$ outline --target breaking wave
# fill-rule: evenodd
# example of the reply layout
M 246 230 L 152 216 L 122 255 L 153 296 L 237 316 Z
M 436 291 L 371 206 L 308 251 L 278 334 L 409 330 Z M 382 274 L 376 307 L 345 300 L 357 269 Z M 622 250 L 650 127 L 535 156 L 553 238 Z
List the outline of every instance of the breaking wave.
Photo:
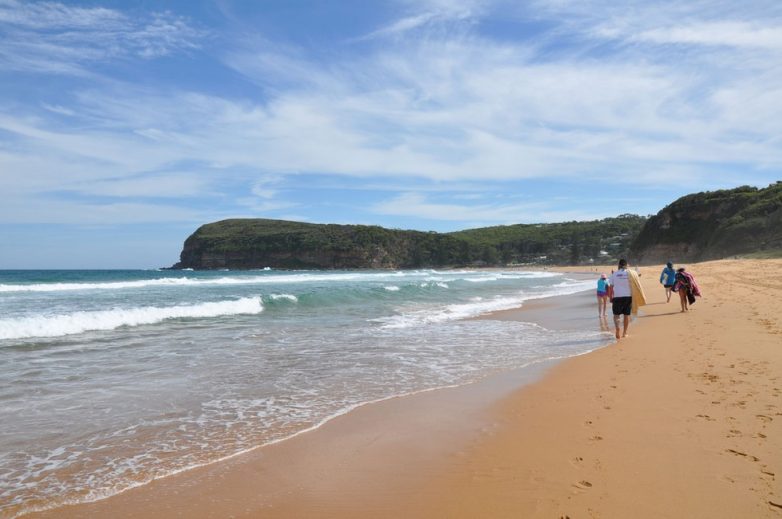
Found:
M 244 314 L 257 314 L 264 310 L 260 297 L 248 297 L 236 300 L 164 307 L 149 306 L 124 309 L 119 308 L 97 311 L 80 311 L 66 314 L 52 315 L 42 315 L 19 318 L 0 319 L 0 339 L 20 339 L 38 337 L 55 337 L 93 331 L 110 330 L 125 326 L 133 326 L 155 324 L 169 319 L 184 318 L 204 318 Z

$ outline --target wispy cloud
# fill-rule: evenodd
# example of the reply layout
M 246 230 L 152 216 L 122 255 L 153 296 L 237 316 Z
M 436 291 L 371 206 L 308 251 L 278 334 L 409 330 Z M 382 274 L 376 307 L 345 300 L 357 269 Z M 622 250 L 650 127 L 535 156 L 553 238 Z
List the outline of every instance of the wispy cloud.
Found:
M 767 25 L 763 22 L 750 23 L 732 21 L 728 22 L 704 22 L 644 30 L 632 39 L 660 44 L 682 44 L 715 46 L 720 47 L 753 48 L 779 51 L 782 47 L 782 26 Z
M 0 46 L 0 69 L 18 70 L 53 73 L 84 74 L 89 73 L 84 64 L 112 59 L 133 57 L 147 59 L 165 56 L 175 52 L 199 48 L 199 40 L 205 36 L 205 31 L 194 27 L 184 18 L 168 12 L 151 13 L 138 18 L 132 17 L 116 10 L 98 7 L 78 7 L 56 2 L 26 2 L 15 0 L 0 0 L 0 29 L 4 33 Z
M 239 97 L 182 85 L 164 89 L 148 88 L 118 79 L 75 89 L 67 100 L 38 103 L 35 108 L 7 110 L 0 123 L 5 139 L 0 145 L 0 187 L 8 194 L 68 192 L 136 200 L 160 178 L 160 195 L 197 197 L 230 182 L 240 185 L 230 202 L 234 206 L 264 214 L 300 206 L 282 186 L 287 175 L 334 175 L 366 181 L 394 179 L 397 186 L 382 188 L 391 192 L 411 179 L 436 184 L 441 192 L 457 193 L 466 182 L 520 182 L 530 179 L 588 179 L 620 186 L 655 185 L 670 182 L 694 188 L 735 182 L 760 183 L 782 167 L 782 71 L 767 64 L 777 55 L 779 17 L 729 10 L 719 15 L 699 1 L 692 7 L 670 3 L 670 12 L 660 13 L 634 0 L 626 10 L 610 9 L 602 2 L 547 1 L 528 4 L 547 28 L 543 38 L 498 39 L 482 32 L 475 22 L 499 9 L 486 2 L 408 2 L 394 20 L 372 33 L 373 37 L 401 35 L 357 52 L 338 52 L 327 61 L 291 44 L 277 45 L 259 36 L 234 42 L 220 53 L 230 71 L 262 87 L 263 94 Z M 202 32 L 183 17 L 163 12 L 134 18 L 117 10 L 0 0 L 0 22 L 12 37 L 0 45 L 0 66 L 28 65 L 43 59 L 51 69 L 92 70 L 88 65 L 116 57 L 148 58 L 196 48 Z M 522 208 L 476 200 L 442 202 L 408 194 L 369 208 L 379 213 L 447 220 L 510 222 L 549 214 L 552 219 L 579 216 L 538 206 Z M 469 30 L 417 31 L 422 28 L 464 23 Z M 553 37 L 567 32 L 568 42 Z
M 551 201 L 533 201 L 525 200 L 522 204 L 517 200 L 512 203 L 486 203 L 472 204 L 444 203 L 430 200 L 421 193 L 411 192 L 402 194 L 372 206 L 373 212 L 384 215 L 406 216 L 444 221 L 471 222 L 472 226 L 511 224 L 523 222 L 534 223 L 560 222 L 576 219 L 597 219 L 602 217 L 601 211 L 591 214 L 580 209 L 567 210 L 555 208 Z
M 400 2 L 405 8 L 407 14 L 381 27 L 358 39 L 359 41 L 377 38 L 402 36 L 411 31 L 422 28 L 432 27 L 438 25 L 476 21 L 483 11 L 488 2 L 484 0 L 429 0 L 407 1 Z
M 178 206 L 171 204 L 119 202 L 100 203 L 94 202 L 78 202 L 37 198 L 24 198 L 4 202 L 0 207 L 0 219 L 5 225 L 14 224 L 51 224 L 82 225 L 108 225 L 165 222 L 177 222 L 198 223 L 205 218 L 218 218 L 222 216 L 217 212 L 211 213 Z
M 151 199 L 160 198 L 166 198 L 179 199 L 204 195 L 209 191 L 211 184 L 207 179 L 200 177 L 193 172 L 156 172 L 152 174 L 123 178 L 106 178 L 80 183 L 71 183 L 64 191 L 96 196 L 118 198 L 122 199 L 133 198 Z

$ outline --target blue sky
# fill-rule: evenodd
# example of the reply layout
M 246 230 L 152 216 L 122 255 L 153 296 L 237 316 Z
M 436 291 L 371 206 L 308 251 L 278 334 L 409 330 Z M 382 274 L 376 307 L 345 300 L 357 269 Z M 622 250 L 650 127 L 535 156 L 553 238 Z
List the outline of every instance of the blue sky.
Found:
M 0 268 L 147 268 L 174 264 L 185 238 L 201 224 L 231 217 L 264 217 L 324 223 L 363 223 L 396 228 L 447 231 L 490 225 L 596 219 L 623 213 L 652 214 L 685 193 L 746 185 L 765 186 L 782 178 L 782 1 L 770 1 L 416 0 L 381 1 L 227 0 L 45 2 L 0 0 Z

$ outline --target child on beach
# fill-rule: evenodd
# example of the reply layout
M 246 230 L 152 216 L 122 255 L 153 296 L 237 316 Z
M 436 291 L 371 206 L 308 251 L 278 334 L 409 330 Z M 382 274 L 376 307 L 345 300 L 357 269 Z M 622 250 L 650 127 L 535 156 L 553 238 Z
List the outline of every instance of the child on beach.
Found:
M 666 266 L 662 271 L 660 277 L 660 283 L 664 285 L 666 297 L 666 302 L 669 302 L 671 297 L 673 287 L 676 281 L 676 272 L 673 268 L 673 264 L 671 262 L 667 262 Z
M 597 282 L 597 292 L 598 312 L 599 316 L 605 317 L 607 309 L 609 283 L 606 274 L 602 273 L 600 277 Z
M 689 309 L 689 305 L 694 304 L 696 296 L 701 297 L 701 292 L 693 276 L 688 272 L 686 272 L 685 267 L 680 267 L 676 272 L 673 290 L 678 292 L 680 296 L 681 308 L 681 312 L 687 312 Z

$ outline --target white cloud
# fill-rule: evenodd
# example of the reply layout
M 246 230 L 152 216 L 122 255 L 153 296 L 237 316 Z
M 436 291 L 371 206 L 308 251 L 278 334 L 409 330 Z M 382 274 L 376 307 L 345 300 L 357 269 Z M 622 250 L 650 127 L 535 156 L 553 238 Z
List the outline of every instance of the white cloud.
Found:
M 167 12 L 154 13 L 138 18 L 131 17 L 119 11 L 105 8 L 77 7 L 57 2 L 0 0 L 0 28 L 3 32 L 3 38 L 0 42 L 0 69 L 22 70 L 40 73 L 56 73 L 80 75 L 90 74 L 84 64 L 131 56 L 149 59 L 198 48 L 198 41 L 205 36 L 206 32 L 190 25 L 186 19 Z
M 572 210 L 552 209 L 550 201 L 544 202 L 526 201 L 522 203 L 516 202 L 508 204 L 484 204 L 474 205 L 438 203 L 429 201 L 425 196 L 419 193 L 404 193 L 388 200 L 377 204 L 372 207 L 373 212 L 383 215 L 403 216 L 420 218 L 432 220 L 462 222 L 468 221 L 478 225 L 512 224 L 522 222 L 533 222 L 537 223 L 558 222 L 579 219 L 597 219 L 603 217 L 604 212 L 600 211 L 590 214 L 580 210 Z
M 417 29 L 443 24 L 468 21 L 477 19 L 483 11 L 485 6 L 488 2 L 484 0 L 419 0 L 411 1 L 407 0 L 399 3 L 405 6 L 408 13 L 400 18 L 366 35 L 358 40 L 387 37 L 398 37 Z
M 196 196 L 241 172 L 246 188 L 232 203 L 264 213 L 294 207 L 281 187 L 285 175 L 308 173 L 371 179 L 424 179 L 455 192 L 465 183 L 558 177 L 630 185 L 672 182 L 697 188 L 739 178 L 723 164 L 746 169 L 740 182 L 757 183 L 782 166 L 782 71 L 769 65 L 778 53 L 778 17 L 730 11 L 720 18 L 702 2 L 658 12 L 641 2 L 631 2 L 628 9 L 611 9 L 601 2 L 538 2 L 538 16 L 555 27 L 540 38 L 496 41 L 465 30 L 425 33 L 416 29 L 476 20 L 492 9 L 486 2 L 443 2 L 407 2 L 404 14 L 379 31 L 400 36 L 359 53 L 343 53 L 327 64 L 297 49 L 254 38 L 223 54 L 226 65 L 264 88 L 267 97 L 236 99 L 177 89 L 147 89 L 118 81 L 97 83 L 78 92 L 73 103 L 42 103 L 38 112 L 7 110 L 0 120 L 6 139 L 0 145 L 0 203 L 13 194 L 70 191 L 91 195 L 139 197 L 160 178 L 160 196 Z M 198 34 L 183 18 L 164 13 L 136 20 L 110 9 L 77 9 L 66 4 L 0 1 L 0 21 L 12 37 L 0 45 L 0 62 L 18 50 L 20 63 L 48 62 L 48 66 L 84 72 L 83 64 L 117 56 L 151 57 L 195 47 Z M 408 195 L 375 207 L 382 213 L 444 219 L 511 222 L 548 215 L 542 206 L 531 212 L 506 206 L 440 204 Z M 579 45 L 552 44 L 562 30 Z M 687 53 L 669 49 L 671 43 L 687 45 Z M 551 213 L 551 219 L 568 217 L 566 212 Z M 103 216 L 124 215 L 103 209 Z M 191 174 L 183 164 L 195 164 Z
M 260 198 L 268 200 L 273 199 L 278 193 L 277 187 L 284 181 L 284 177 L 280 175 L 265 175 L 255 179 L 251 189 L 252 194 Z
M 782 47 L 782 25 L 770 26 L 732 21 L 726 22 L 705 22 L 676 26 L 657 28 L 646 30 L 633 37 L 633 39 L 661 44 L 689 44 L 725 47 L 754 48 L 780 51 Z
M 218 214 L 164 204 L 118 202 L 114 203 L 94 203 L 49 199 L 38 197 L 24 197 L 13 199 L 5 199 L 0 206 L 0 220 L 5 224 L 52 224 L 77 225 L 108 225 L 165 222 L 183 222 L 196 224 L 218 218 Z
M 63 190 L 82 194 L 121 198 L 184 198 L 204 195 L 210 192 L 210 182 L 192 172 L 165 172 L 145 175 L 141 177 L 118 178 L 114 179 L 109 178 L 73 184 Z

